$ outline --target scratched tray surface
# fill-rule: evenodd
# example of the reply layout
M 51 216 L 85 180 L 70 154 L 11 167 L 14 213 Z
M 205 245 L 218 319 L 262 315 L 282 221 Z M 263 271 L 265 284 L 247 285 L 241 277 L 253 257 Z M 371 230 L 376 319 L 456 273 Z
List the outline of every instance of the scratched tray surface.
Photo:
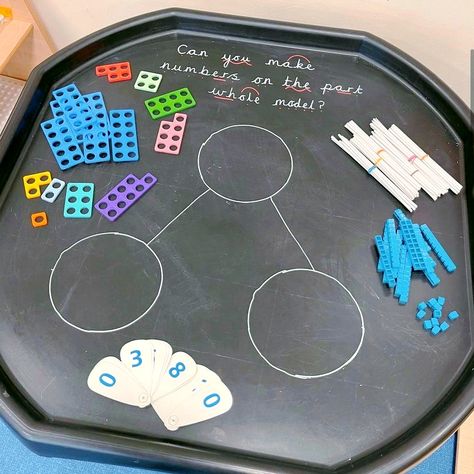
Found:
M 274 462 L 285 459 L 301 465 L 328 467 L 346 464 L 370 454 L 412 428 L 439 403 L 461 372 L 473 345 L 468 311 L 471 299 L 464 196 L 445 195 L 435 203 L 421 196 L 414 219 L 435 231 L 459 268 L 452 276 L 438 266 L 442 283 L 434 290 L 422 279 L 414 278 L 409 304 L 402 308 L 382 285 L 372 239 L 398 204 L 329 140 L 350 118 L 365 126 L 376 116 L 384 123 L 396 123 L 457 178 L 463 182 L 463 145 L 449 125 L 406 83 L 361 56 L 336 51 L 192 34 L 181 31 L 143 39 L 66 71 L 51 90 L 74 81 L 83 94 L 101 90 L 108 109 L 131 108 L 136 112 L 140 154 L 139 162 L 79 166 L 60 174 L 38 123 L 51 117 L 46 99 L 0 213 L 0 343 L 3 366 L 27 402 L 53 424 L 100 429 L 227 452 L 244 453 Z M 118 354 L 123 343 L 139 338 L 161 338 L 219 374 L 233 394 L 234 404 L 228 414 L 169 433 L 149 406 L 146 410 L 121 405 L 92 393 L 85 384 L 91 368 L 101 357 Z M 130 172 L 139 177 L 151 171 L 159 181 L 139 203 L 115 222 L 109 222 L 96 211 L 91 219 L 63 219 L 63 198 L 53 205 L 25 200 L 20 176 L 44 170 L 69 182 L 95 182 L 95 202 Z M 140 70 L 164 74 L 158 94 L 188 86 L 198 105 L 188 111 L 187 127 L 179 157 L 153 152 L 159 121 L 152 121 L 142 101 L 154 96 L 132 88 Z M 415 303 L 441 294 L 462 316 L 444 336 L 435 338 L 423 331 L 415 317 Z M 133 73 L 132 81 L 111 84 L 93 73 L 96 65 L 129 60 Z M 31 228 L 29 214 L 45 208 L 50 224 L 40 230 Z M 129 235 L 148 243 L 161 262 L 163 271 L 148 251 Z M 139 319 L 160 285 L 162 290 L 155 304 Z M 80 239 L 86 239 L 65 254 L 50 276 L 62 252 Z M 107 232 L 123 233 L 115 236 L 84 238 Z M 195 203 L 176 219 L 179 213 L 198 197 Z

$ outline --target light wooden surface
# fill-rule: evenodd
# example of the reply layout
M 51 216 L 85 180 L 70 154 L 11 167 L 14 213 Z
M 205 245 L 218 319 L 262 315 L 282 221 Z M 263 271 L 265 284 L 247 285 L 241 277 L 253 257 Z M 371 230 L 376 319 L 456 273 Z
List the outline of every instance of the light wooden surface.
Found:
M 80 38 L 107 25 L 147 12 L 172 7 L 186 8 L 315 25 L 363 30 L 374 34 L 390 42 L 418 60 L 440 77 L 468 104 L 470 92 L 470 50 L 474 50 L 474 0 L 315 0 L 243 0 L 237 1 L 209 0 L 138 0 L 119 2 L 115 0 L 27 0 L 38 8 L 38 15 L 44 23 L 57 47 L 63 47 Z
M 17 20 L 12 20 L 4 24 L 0 32 L 0 73 L 4 70 L 10 60 L 21 46 L 24 41 L 31 32 L 33 27 L 31 23 Z
M 12 8 L 13 12 L 13 21 L 25 22 L 33 25 L 32 30 L 22 43 L 8 59 L 8 64 L 2 69 L 0 65 L 1 74 L 15 78 L 25 80 L 35 66 L 51 55 L 54 50 L 48 42 L 47 35 L 43 34 L 43 29 L 41 21 L 31 13 L 24 0 L 0 0 L 0 5 Z M 0 42 L 0 58 L 5 49 L 3 39 Z
M 470 417 L 464 422 L 458 432 L 456 460 L 456 474 L 474 474 L 474 413 L 472 413 Z

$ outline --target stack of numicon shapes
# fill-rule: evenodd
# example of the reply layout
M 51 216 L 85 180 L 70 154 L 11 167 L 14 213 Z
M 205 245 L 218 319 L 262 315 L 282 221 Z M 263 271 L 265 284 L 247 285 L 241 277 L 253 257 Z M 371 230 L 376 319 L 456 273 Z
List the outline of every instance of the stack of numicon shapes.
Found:
M 408 303 L 412 271 L 421 271 L 433 287 L 439 284 L 440 280 L 435 271 L 436 262 L 429 256 L 430 250 L 437 256 L 447 271 L 451 273 L 455 271 L 456 266 L 446 251 L 426 224 L 421 225 L 415 224 L 405 216 L 402 210 L 398 209 L 394 211 L 399 227 L 397 231 L 394 219 L 388 219 L 385 224 L 383 235 L 375 235 L 374 240 L 379 256 L 377 271 L 383 274 L 383 282 L 390 288 L 394 288 L 394 296 L 398 298 L 401 305 Z
M 98 362 L 90 373 L 87 383 L 89 388 L 96 393 L 115 401 L 143 408 L 151 404 L 168 430 L 177 430 L 178 428 L 214 418 L 230 410 L 233 400 L 231 392 L 216 373 L 205 367 L 197 364 L 190 355 L 183 352 L 172 353 L 172 348 L 167 342 L 160 340 L 134 340 L 125 344 L 120 351 L 120 359 L 113 357 L 106 357 Z
M 116 162 L 135 161 L 139 160 L 135 114 L 133 110 L 113 110 L 108 114 L 101 91 L 82 95 L 74 83 L 53 91 L 54 99 L 50 104 L 54 118 L 46 121 L 41 124 L 43 132 L 60 169 L 65 171 L 81 163 L 94 164 L 112 161 Z

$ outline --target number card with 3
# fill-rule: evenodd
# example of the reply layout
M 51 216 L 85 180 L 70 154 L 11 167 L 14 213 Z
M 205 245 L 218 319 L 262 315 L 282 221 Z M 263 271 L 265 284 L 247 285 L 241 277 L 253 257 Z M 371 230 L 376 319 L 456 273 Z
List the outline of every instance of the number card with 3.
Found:
M 134 406 L 143 407 L 147 406 L 150 402 L 150 398 L 146 388 L 141 385 L 133 376 L 124 364 L 118 359 L 114 357 L 106 357 L 100 360 L 92 370 L 89 375 L 87 383 L 89 388 L 96 393 L 103 396 L 116 401 Z
M 150 392 L 152 388 L 154 367 L 154 360 L 153 345 L 147 340 L 135 340 L 127 343 L 123 346 L 120 352 L 120 359 L 141 384 L 143 386 Z
M 174 431 L 181 427 L 207 420 L 218 416 L 228 411 L 232 407 L 233 401 L 232 395 L 230 391 L 227 387 L 215 373 L 203 366 L 198 365 L 195 377 L 188 383 L 178 390 L 153 402 L 152 405 L 158 415 L 165 425 L 167 429 Z

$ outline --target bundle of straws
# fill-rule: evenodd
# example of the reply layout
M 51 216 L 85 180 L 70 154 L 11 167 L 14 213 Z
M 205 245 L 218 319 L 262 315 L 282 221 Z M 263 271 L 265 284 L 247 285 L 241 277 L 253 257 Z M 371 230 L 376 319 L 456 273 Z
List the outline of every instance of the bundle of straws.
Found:
M 339 140 L 332 135 L 331 140 L 338 145 L 412 213 L 417 207 L 413 200 L 419 196 L 419 192 L 422 188 L 433 200 L 445 194 L 450 190 L 457 195 L 461 190 L 462 186 L 402 131 L 394 124 L 388 129 L 375 117 L 370 124 L 372 130 L 371 135 L 366 134 L 353 120 L 344 125 L 354 135 L 350 140 L 339 133 Z

